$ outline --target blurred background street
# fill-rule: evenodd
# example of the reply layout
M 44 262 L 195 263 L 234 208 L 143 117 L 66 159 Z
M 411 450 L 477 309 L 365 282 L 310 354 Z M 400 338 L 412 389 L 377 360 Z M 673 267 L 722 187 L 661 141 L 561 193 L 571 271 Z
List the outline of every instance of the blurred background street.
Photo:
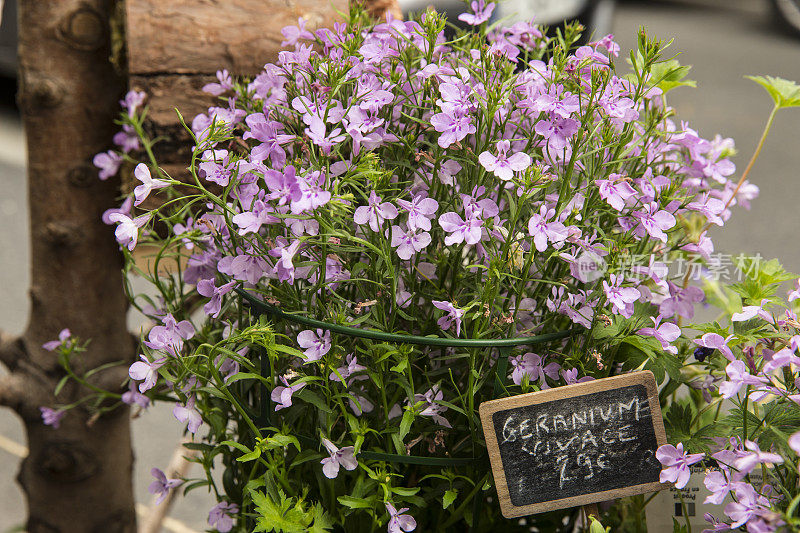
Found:
M 670 94 L 670 103 L 678 109 L 680 117 L 707 139 L 717 134 L 735 139 L 739 153 L 734 159 L 739 177 L 753 151 L 773 103 L 762 88 L 742 76 L 749 75 L 773 75 L 800 82 L 800 38 L 779 27 L 771 14 L 768 0 L 633 0 L 616 4 L 609 20 L 624 57 L 636 41 L 637 28 L 644 27 L 649 35 L 674 40 L 671 49 L 682 64 L 693 66 L 689 77 L 698 82 L 698 88 L 679 88 Z M 780 112 L 758 163 L 749 178 L 762 192 L 749 211 L 737 207 L 723 230 L 711 230 L 718 252 L 759 254 L 766 259 L 778 257 L 790 272 L 800 273 L 800 247 L 797 240 L 800 227 L 800 108 Z M 18 115 L 13 105 L 13 84 L 7 78 L 0 88 L 0 274 L 0 329 L 14 335 L 23 332 L 28 314 L 29 256 L 24 137 Z M 152 409 L 134 422 L 136 490 L 139 503 L 148 504 L 152 501 L 147 491 L 152 466 L 164 468 L 181 437 L 180 427 L 172 418 L 170 405 Z M 22 524 L 25 516 L 24 501 L 14 480 L 25 443 L 21 424 L 9 410 L 0 410 L 0 533 Z M 199 490 L 178 501 L 170 516 L 182 522 L 169 524 L 172 531 L 204 530 L 208 511 L 214 502 Z M 6 31 L 5 20 L 0 35 Z

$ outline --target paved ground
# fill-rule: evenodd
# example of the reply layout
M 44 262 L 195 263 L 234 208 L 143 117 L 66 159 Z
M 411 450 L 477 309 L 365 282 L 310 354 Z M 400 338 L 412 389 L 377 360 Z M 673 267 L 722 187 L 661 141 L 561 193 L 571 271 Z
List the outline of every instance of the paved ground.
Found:
M 776 31 L 768 17 L 766 0 L 690 0 L 670 2 L 654 1 L 624 2 L 615 12 L 613 30 L 625 50 L 634 44 L 636 28 L 643 25 L 650 34 L 665 38 L 674 37 L 673 51 L 681 51 L 680 62 L 695 65 L 690 76 L 700 84 L 697 89 L 677 89 L 670 98 L 683 117 L 704 136 L 711 137 L 717 132 L 735 139 L 740 152 L 735 161 L 742 170 L 754 148 L 771 104 L 764 90 L 742 77 L 748 74 L 770 74 L 800 81 L 800 40 Z M 800 224 L 800 110 L 789 110 L 778 116 L 761 158 L 751 174 L 751 180 L 761 188 L 761 198 L 754 203 L 751 211 L 737 210 L 732 221 L 714 236 L 718 251 L 759 253 L 766 258 L 779 257 L 790 270 L 800 273 L 800 247 L 796 246 Z M 0 115 L 0 314 L 0 329 L 14 333 L 22 332 L 28 312 L 28 235 L 21 130 L 14 116 Z M 150 502 L 146 491 L 151 466 L 164 466 L 181 435 L 167 408 L 153 411 L 134 423 L 136 457 L 136 492 L 140 502 Z M 0 533 L 23 522 L 24 504 L 14 481 L 18 460 L 9 450 L 20 452 L 24 439 L 19 422 L 8 411 L 0 411 Z M 199 530 L 203 529 L 209 501 L 198 494 L 176 505 L 172 516 Z

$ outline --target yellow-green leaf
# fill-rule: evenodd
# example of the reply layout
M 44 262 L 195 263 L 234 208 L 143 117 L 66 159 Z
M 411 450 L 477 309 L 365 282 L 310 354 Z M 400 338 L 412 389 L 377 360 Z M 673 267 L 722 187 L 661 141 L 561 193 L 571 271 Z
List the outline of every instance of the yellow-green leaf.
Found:
M 777 77 L 767 76 L 745 76 L 749 79 L 764 87 L 773 99 L 777 107 L 781 108 L 788 107 L 800 107 L 800 85 L 792 81 Z

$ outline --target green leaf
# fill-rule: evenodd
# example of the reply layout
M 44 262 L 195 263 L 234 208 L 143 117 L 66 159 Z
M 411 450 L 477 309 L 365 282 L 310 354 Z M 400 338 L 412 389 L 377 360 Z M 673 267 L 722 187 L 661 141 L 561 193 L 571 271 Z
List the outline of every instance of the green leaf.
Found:
M 235 382 L 244 380 L 248 380 L 252 379 L 261 381 L 269 385 L 269 380 L 258 374 L 244 372 L 240 372 L 224 382 L 228 385 Z
M 188 484 L 183 487 L 183 493 L 184 497 L 188 492 L 197 488 L 210 485 L 209 484 L 208 480 L 199 480 Z
M 393 371 L 401 374 L 404 372 L 408 365 L 408 358 L 407 356 L 403 356 L 403 358 L 395 365 L 389 369 Z
M 183 447 L 187 449 L 196 451 L 205 452 L 209 452 L 214 450 L 215 446 L 205 443 L 185 442 L 187 443 L 183 443 Z
M 249 448 L 239 443 L 229 440 L 227 440 L 222 442 L 221 441 L 220 445 L 230 446 L 239 450 L 245 453 L 250 453 L 251 451 Z
M 792 81 L 777 77 L 767 76 L 744 76 L 747 78 L 761 85 L 770 95 L 778 108 L 793 107 L 800 107 L 800 85 Z
M 266 495 L 252 490 L 250 494 L 256 506 L 256 510 L 259 515 L 254 531 L 285 533 L 299 533 L 306 532 L 311 521 L 304 512 L 300 505 L 292 506 L 293 502 L 292 498 L 287 499 L 283 493 L 278 493 L 281 500 L 278 504 Z
M 610 527 L 608 528 L 604 528 L 601 522 L 599 522 L 592 514 L 591 519 L 591 523 L 589 531 L 591 533 L 606 533 L 610 531 Z
M 455 500 L 457 496 L 458 492 L 456 489 L 451 489 L 446 491 L 442 499 L 442 505 L 443 509 L 447 509 Z
M 282 434 L 283 433 L 278 433 L 266 439 L 266 449 L 271 449 L 278 448 L 287 447 L 293 443 L 299 452 L 301 448 L 298 440 L 295 436 Z
M 289 467 L 290 470 L 295 467 L 306 462 L 318 459 L 323 456 L 315 450 L 302 450 L 294 459 Z
M 370 501 L 366 499 L 362 498 L 358 498 L 351 496 L 344 495 L 337 498 L 340 503 L 345 506 L 352 509 L 365 508 L 365 509 L 373 507 Z
M 420 489 L 419 487 L 410 488 L 406 487 L 392 487 L 392 492 L 404 497 L 409 497 L 414 495 L 418 493 Z
M 332 409 L 314 392 L 305 388 L 295 393 L 295 396 L 304 401 L 313 405 L 320 410 L 327 413 L 333 413 Z
M 254 450 L 254 451 L 239 457 L 236 460 L 239 462 L 249 462 L 258 459 L 261 455 L 261 450 L 259 449 Z
M 324 510 L 322 506 L 314 505 L 311 510 L 311 514 L 313 515 L 313 522 L 308 529 L 309 533 L 323 533 L 332 530 L 334 525 L 329 515 Z
M 651 79 L 655 80 L 656 86 L 660 88 L 665 93 L 672 89 L 682 86 L 696 87 L 696 81 L 685 79 L 692 66 L 683 66 L 676 60 L 671 60 L 654 63 L 651 67 Z
M 54 396 L 58 396 L 61 391 L 68 381 L 70 377 L 69 375 L 64 375 L 59 381 L 54 391 Z
M 407 409 L 404 413 L 401 422 L 400 426 L 399 435 L 401 440 L 407 436 L 409 432 L 415 416 L 413 410 Z

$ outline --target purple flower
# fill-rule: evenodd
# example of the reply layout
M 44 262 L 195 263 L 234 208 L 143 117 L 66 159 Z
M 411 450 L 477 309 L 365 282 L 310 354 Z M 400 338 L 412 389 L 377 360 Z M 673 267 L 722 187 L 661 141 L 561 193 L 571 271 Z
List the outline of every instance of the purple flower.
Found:
M 701 390 L 704 400 L 708 403 L 712 402 L 711 392 L 717 388 L 716 382 L 720 381 L 723 378 L 709 374 L 706 374 L 702 379 L 694 380 L 689 382 L 688 385 L 694 389 Z M 697 358 L 697 351 L 695 351 L 695 355 Z
M 767 498 L 757 493 L 754 487 L 747 483 L 737 483 L 735 490 L 734 490 L 737 501 L 728 503 L 725 508 L 725 513 L 733 522 L 730 526 L 734 531 L 744 524 L 748 524 L 748 530 L 753 531 L 750 525 L 759 514 L 770 507 L 770 503 Z M 762 528 L 755 530 L 758 533 L 769 531 Z
M 340 466 L 349 471 L 355 469 L 358 464 L 354 456 L 354 447 L 350 446 L 339 448 L 326 438 L 321 439 L 330 456 L 321 460 L 323 474 L 330 479 L 337 478 Z
M 285 39 L 285 40 L 281 42 L 281 47 L 292 46 L 296 45 L 299 39 L 303 39 L 310 40 L 314 38 L 313 34 L 305 28 L 306 19 L 299 17 L 297 26 L 287 26 L 282 29 L 281 32 Z
M 188 320 L 176 321 L 172 314 L 166 314 L 162 320 L 162 325 L 154 326 L 148 334 L 148 340 L 144 342 L 146 346 L 154 350 L 164 350 L 175 356 L 183 347 L 183 341 L 191 339 L 195 332 L 194 328 Z
M 158 505 L 166 498 L 170 490 L 179 486 L 183 482 L 178 479 L 168 479 L 162 470 L 155 468 L 151 468 L 151 475 L 156 479 L 148 486 L 148 491 L 152 494 L 159 494 L 154 504 Z
M 658 239 L 665 243 L 667 242 L 667 236 L 664 231 L 674 227 L 676 223 L 675 217 L 670 213 L 664 210 L 660 210 L 657 203 L 652 202 L 643 206 L 641 211 L 634 211 L 633 216 L 639 219 L 640 224 L 651 237 Z
M 114 212 L 108 215 L 109 222 L 119 224 L 115 231 L 115 237 L 117 241 L 121 246 L 126 246 L 130 252 L 134 249 L 138 241 L 139 229 L 146 224 L 149 218 L 147 214 L 132 219 L 128 216 L 122 213 Z
M 666 318 L 678 315 L 690 319 L 694 317 L 694 304 L 703 301 L 705 294 L 700 288 L 692 286 L 682 288 L 667 280 L 666 284 L 669 295 L 659 304 L 659 314 Z
M 681 248 L 687 251 L 695 252 L 708 261 L 714 250 L 714 246 L 712 240 L 707 236 L 707 232 L 703 231 L 697 238 L 697 243 L 689 243 Z
M 229 160 L 228 150 L 208 150 L 203 153 L 202 159 L 198 166 L 200 177 L 224 187 L 228 185 L 231 175 L 231 170 L 228 168 Z
M 537 122 L 534 127 L 535 132 L 545 138 L 552 149 L 561 150 L 565 148 L 569 139 L 579 130 L 580 122 L 574 119 L 556 116 L 549 119 L 543 119 Z
M 330 155 L 332 147 L 343 141 L 346 137 L 342 132 L 341 128 L 336 128 L 331 131 L 330 134 L 326 135 L 326 126 L 322 119 L 317 116 L 313 116 L 308 128 L 305 128 L 305 132 L 315 145 L 319 146 L 323 154 Z
M 800 298 L 800 278 L 796 280 L 795 281 L 795 289 L 792 290 L 788 293 L 787 298 L 789 302 L 791 302 L 799 298 Z
M 316 361 L 320 359 L 330 350 L 331 346 L 330 332 L 317 329 L 316 332 L 312 330 L 305 330 L 299 333 L 297 337 L 297 341 L 299 346 L 304 349 L 304 353 L 307 362 Z
M 46 407 L 39 407 L 42 419 L 44 425 L 52 426 L 54 429 L 58 429 L 60 426 L 60 422 L 66 413 L 66 411 L 58 409 L 58 410 Z
M 294 283 L 295 277 L 295 268 L 293 260 L 301 244 L 301 240 L 295 240 L 289 245 L 282 237 L 278 243 L 279 245 L 269 251 L 269 255 L 278 258 L 275 264 L 274 271 L 280 282 Z
M 667 322 L 662 324 L 661 321 L 664 317 L 660 315 L 657 317 L 649 317 L 655 323 L 651 329 L 650 327 L 639 329 L 637 334 L 651 336 L 657 339 L 661 344 L 663 349 L 668 352 L 677 355 L 678 349 L 670 344 L 670 343 L 676 340 L 681 334 L 681 330 L 676 324 Z
M 231 291 L 236 282 L 235 280 L 216 288 L 213 279 L 204 279 L 197 282 L 197 292 L 203 296 L 211 298 L 209 302 L 204 305 L 204 310 L 207 315 L 217 318 L 221 310 L 222 296 Z
M 571 114 L 580 111 L 580 101 L 577 95 L 571 94 L 569 91 L 563 92 L 563 87 L 559 85 L 553 85 L 548 88 L 547 93 L 538 94 L 532 102 L 529 98 L 519 103 L 519 107 L 524 108 L 529 108 L 538 113 L 544 112 L 552 115 L 556 115 L 562 118 L 569 118 Z M 533 30 L 539 32 L 534 27 Z
M 551 208 L 549 209 L 543 203 L 538 214 L 534 213 L 531 217 L 528 223 L 529 234 L 533 237 L 535 247 L 540 252 L 547 250 L 548 242 L 558 246 L 565 241 L 568 235 L 566 227 L 559 221 L 548 222 L 555 216 L 555 209 Z
M 127 110 L 129 116 L 133 117 L 138 109 L 144 102 L 146 95 L 143 91 L 138 91 L 132 90 L 127 92 L 124 98 L 118 102 L 122 108 Z
M 300 201 L 303 195 L 296 174 L 295 166 L 289 165 L 284 168 L 283 173 L 269 168 L 264 174 L 264 180 L 271 193 L 268 198 L 272 200 L 278 199 L 278 206 Z
M 708 504 L 720 505 L 728 495 L 730 491 L 734 490 L 735 484 L 730 478 L 730 472 L 728 468 L 724 466 L 719 470 L 708 471 L 704 479 L 704 484 L 708 490 L 713 493 L 707 496 L 703 503 Z
M 357 376 L 353 374 L 367 370 L 363 365 L 358 364 L 357 358 L 352 354 L 348 354 L 346 358 L 346 366 L 337 367 L 336 372 L 330 372 L 329 378 L 331 381 L 344 382 L 346 387 L 350 387 L 354 381 L 360 381 L 369 379 L 367 375 L 362 374 Z
M 634 310 L 634 302 L 640 298 L 641 294 L 639 290 L 631 287 L 621 287 L 621 283 L 623 282 L 623 278 L 612 274 L 610 276 L 610 284 L 603 279 L 603 285 L 604 291 L 609 303 L 612 304 L 612 313 L 620 314 L 626 318 L 630 318 Z
M 218 368 L 220 374 L 224 376 L 225 384 L 239 372 L 240 368 L 240 363 L 232 357 L 228 357 L 220 355 L 215 358 L 214 363 Z M 236 351 L 241 357 L 245 357 L 250 349 L 246 346 Z
M 386 509 L 390 516 L 387 528 L 388 533 L 398 533 L 414 531 L 417 525 L 415 520 L 412 516 L 404 513 L 410 509 L 408 508 L 402 508 L 398 510 L 389 502 L 385 502 Z
M 796 454 L 800 455 L 800 430 L 789 437 L 788 441 L 788 445 Z
M 130 211 L 132 207 L 133 202 L 133 198 L 129 196 L 124 201 L 118 208 L 111 208 L 105 211 L 100 219 L 106 224 L 111 225 L 115 223 L 109 219 L 110 215 L 114 213 L 119 213 L 128 216 L 130 215 Z
M 457 19 L 471 26 L 478 26 L 488 21 L 490 18 L 495 7 L 495 3 L 493 1 L 486 5 L 484 0 L 474 0 L 470 3 L 470 7 L 473 13 L 461 13 Z
M 129 369 L 129 375 L 131 379 L 142 382 L 139 386 L 139 391 L 143 393 L 154 387 L 158 377 L 158 369 L 163 366 L 167 359 L 163 358 L 158 359 L 151 362 L 142 354 L 138 355 L 142 361 L 134 362 Z
M 732 466 L 738 470 L 737 476 L 741 478 L 748 474 L 759 464 L 779 464 L 784 462 L 784 459 L 778 454 L 761 451 L 757 443 L 752 441 L 746 440 L 745 445 L 747 452 L 743 452 L 734 462 Z
M 203 421 L 201 415 L 195 407 L 196 397 L 193 395 L 187 399 L 185 406 L 177 402 L 173 410 L 173 416 L 180 422 L 186 424 L 189 432 L 195 435 Z
M 356 393 L 351 393 L 348 397 L 348 402 L 355 415 L 360 417 L 364 413 L 371 413 L 374 409 L 374 404 L 369 400 L 365 397 Z
M 437 423 L 448 428 L 452 427 L 448 420 L 440 414 L 448 410 L 448 407 L 439 403 L 443 398 L 443 392 L 439 389 L 438 385 L 435 385 L 424 394 L 415 394 L 414 399 L 415 402 L 424 402 L 424 408 L 419 414 L 422 416 L 429 416 Z
M 625 179 L 624 175 L 611 173 L 608 180 L 594 180 L 599 187 L 600 196 L 610 205 L 619 212 L 624 209 L 627 200 L 637 195 L 636 191 L 633 188 Z
M 468 135 L 473 134 L 477 131 L 469 116 L 453 112 L 442 112 L 432 116 L 430 120 L 436 131 L 442 133 L 439 137 L 437 141 L 440 147 L 447 148 L 452 144 L 460 141 Z
M 324 189 L 326 178 L 325 174 L 319 171 L 315 171 L 303 176 L 299 177 L 298 184 L 301 193 L 299 200 L 291 202 L 291 210 L 293 214 L 299 214 L 305 211 L 312 211 L 323 205 L 327 204 L 331 198 L 331 193 Z
M 49 341 L 43 344 L 42 348 L 48 351 L 53 351 L 64 344 L 65 348 L 70 346 L 69 340 L 72 335 L 68 328 L 65 328 L 60 331 L 58 336 L 58 340 Z
M 723 398 L 728 399 L 734 396 L 738 393 L 742 386 L 747 385 L 762 385 L 767 382 L 766 378 L 758 376 L 752 376 L 747 370 L 744 361 L 736 360 L 727 365 L 726 372 L 729 380 L 724 382 L 719 386 L 719 390 Z
M 682 489 L 688 483 L 691 473 L 689 467 L 694 464 L 699 462 L 704 458 L 705 454 L 701 453 L 695 454 L 685 454 L 682 443 L 678 443 L 677 447 L 670 444 L 662 445 L 656 452 L 656 457 L 661 463 L 665 467 L 660 474 L 660 482 L 665 483 L 670 482 L 675 484 L 675 488 Z
M 701 195 L 693 202 L 691 202 L 686 205 L 686 209 L 697 211 L 705 216 L 709 222 L 721 226 L 725 223 L 723 219 L 726 208 L 725 203 L 721 200 L 705 195 Z
M 239 506 L 235 504 L 226 502 L 220 502 L 210 510 L 208 518 L 208 525 L 215 528 L 220 533 L 227 533 L 232 530 L 234 523 L 234 517 L 239 511 Z
M 134 189 L 134 194 L 135 200 L 134 205 L 137 206 L 141 204 L 149 195 L 152 190 L 167 187 L 171 184 L 165 180 L 153 179 L 151 177 L 150 171 L 145 163 L 139 163 L 134 170 L 134 176 L 143 183 Z
M 229 73 L 226 69 L 224 69 L 216 72 L 216 77 L 219 83 L 210 83 L 203 86 L 201 90 L 214 96 L 218 96 L 229 90 L 233 89 L 233 81 Z
M 794 354 L 797 342 L 800 338 L 799 336 L 796 336 L 791 339 L 792 346 L 791 348 L 787 347 L 775 352 L 771 357 L 764 365 L 762 370 L 765 375 L 769 375 L 778 370 L 794 365 L 800 367 L 800 358 Z
M 561 375 L 565 383 L 568 385 L 594 380 L 594 378 L 590 376 L 585 376 L 581 378 L 577 379 L 578 372 L 578 368 L 573 368 L 569 370 L 561 370 Z
M 698 339 L 694 339 L 693 342 L 699 346 L 713 350 L 718 349 L 729 360 L 734 362 L 735 358 L 731 350 L 727 344 L 735 335 L 730 335 L 726 338 L 724 338 L 720 335 L 715 333 L 706 333 Z
M 286 376 L 282 375 L 279 379 L 283 384 L 283 386 L 279 385 L 274 387 L 271 393 L 271 400 L 276 403 L 275 407 L 275 411 L 292 406 L 292 398 L 293 394 L 303 388 L 306 384 L 306 382 L 301 382 L 290 386 Z
M 391 247 L 397 247 L 397 256 L 404 260 L 408 260 L 417 252 L 419 252 L 429 245 L 431 241 L 431 237 L 429 233 L 425 231 L 418 233 L 412 230 L 403 230 L 400 226 L 394 225 L 392 229 Z
M 445 301 L 439 301 L 433 300 L 432 302 L 435 307 L 446 312 L 442 317 L 438 319 L 437 323 L 444 331 L 448 330 L 455 322 L 456 330 L 456 336 L 460 336 L 460 329 L 462 322 L 462 318 L 465 312 L 465 310 L 455 307 L 451 302 Z
M 376 195 L 374 191 L 371 190 L 367 206 L 360 206 L 355 210 L 354 217 L 354 221 L 358 224 L 363 225 L 368 223 L 371 229 L 376 232 L 379 231 L 382 224 L 386 219 L 391 220 L 397 217 L 398 213 L 397 208 L 389 202 L 381 202 L 381 198 Z
M 117 173 L 123 160 L 122 156 L 115 151 L 109 150 L 109 151 L 96 154 L 93 159 L 94 166 L 100 169 L 99 176 L 99 180 L 105 180 Z
M 470 245 L 477 244 L 481 238 L 483 221 L 477 213 L 472 213 L 463 220 L 456 212 L 446 212 L 439 217 L 439 223 L 443 230 L 450 234 L 445 237 L 445 244 L 448 246 L 464 242 Z
M 526 354 L 510 359 L 513 367 L 512 376 L 513 381 L 516 385 L 520 385 L 526 375 L 530 383 L 538 379 L 541 389 L 550 388 L 546 381 L 546 376 L 556 381 L 559 376 L 560 365 L 554 361 L 544 366 L 544 359 L 538 355 L 533 353 L 524 353 Z
M 263 258 L 245 253 L 240 255 L 222 257 L 217 264 L 217 268 L 221 273 L 229 275 L 238 280 L 245 281 L 254 285 L 263 277 L 270 267 Z
M 278 217 L 273 216 L 274 211 L 273 207 L 260 200 L 254 200 L 252 211 L 244 211 L 232 217 L 232 221 L 240 228 L 238 232 L 239 235 L 245 235 L 249 233 L 258 233 L 264 224 L 268 224 L 275 223 L 279 221 Z
M 744 306 L 742 312 L 734 313 L 731 317 L 732 322 L 749 320 L 758 316 L 770 323 L 774 323 L 774 319 L 770 313 L 764 309 L 765 305 L 769 304 L 769 299 L 762 299 L 761 304 L 757 306 Z
M 510 143 L 507 139 L 497 142 L 498 155 L 496 156 L 487 151 L 482 152 L 479 157 L 479 161 L 486 170 L 493 173 L 504 182 L 512 179 L 514 172 L 521 172 L 528 168 L 531 164 L 531 157 L 522 152 L 517 152 L 507 156 L 510 147 Z
M 117 132 L 112 138 L 112 142 L 118 146 L 126 154 L 134 150 L 138 150 L 140 146 L 139 138 L 134 129 L 131 125 L 126 124 L 122 126 L 121 131 Z
M 411 230 L 420 229 L 424 231 L 431 231 L 431 225 L 430 219 L 434 216 L 439 206 L 438 202 L 432 198 L 428 198 L 423 192 L 414 196 L 410 202 L 406 200 L 398 199 L 397 204 L 408 213 L 407 227 Z
M 134 381 L 129 381 L 129 390 L 122 394 L 121 401 L 128 405 L 137 405 L 143 409 L 149 408 L 150 403 L 150 399 L 146 396 L 138 391 Z
M 711 524 L 712 528 L 708 529 L 703 529 L 701 533 L 710 533 L 725 532 L 730 531 L 729 524 L 720 521 L 710 513 L 704 513 L 704 520 L 710 524 Z
M 282 146 L 296 138 L 292 135 L 287 135 L 279 133 L 283 128 L 283 125 L 279 122 L 267 120 L 263 113 L 254 113 L 244 118 L 249 130 L 244 133 L 242 137 L 245 140 L 252 138 L 262 143 L 253 148 L 250 153 L 250 160 L 254 163 L 263 161 L 269 157 L 272 162 L 274 167 L 279 168 L 283 167 L 286 159 L 286 153 Z

